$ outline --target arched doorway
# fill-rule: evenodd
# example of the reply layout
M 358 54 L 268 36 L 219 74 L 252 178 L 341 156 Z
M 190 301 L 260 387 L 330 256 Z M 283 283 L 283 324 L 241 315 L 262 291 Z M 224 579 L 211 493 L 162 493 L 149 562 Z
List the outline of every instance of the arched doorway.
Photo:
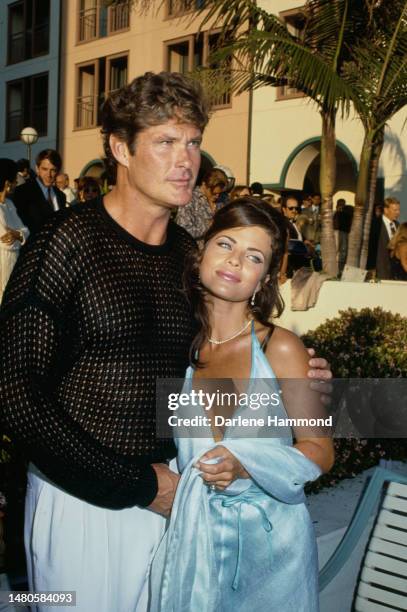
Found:
M 82 170 L 80 174 L 81 177 L 86 176 L 94 178 L 98 181 L 104 193 L 107 193 L 109 186 L 114 185 L 116 181 L 114 172 L 109 172 L 105 165 L 104 160 L 100 159 L 95 159 L 87 163 Z
M 82 170 L 80 174 L 81 177 L 85 176 L 89 176 L 97 179 L 101 177 L 105 171 L 105 165 L 101 159 L 94 159 L 86 164 Z
M 319 193 L 320 157 L 320 138 L 314 138 L 303 143 L 294 149 L 287 161 L 282 172 L 281 185 L 286 189 L 300 190 L 306 193 Z M 336 181 L 334 192 L 355 192 L 357 176 L 357 164 L 352 154 L 346 146 L 342 143 L 337 141 L 336 150 L 336 158 L 337 162 Z

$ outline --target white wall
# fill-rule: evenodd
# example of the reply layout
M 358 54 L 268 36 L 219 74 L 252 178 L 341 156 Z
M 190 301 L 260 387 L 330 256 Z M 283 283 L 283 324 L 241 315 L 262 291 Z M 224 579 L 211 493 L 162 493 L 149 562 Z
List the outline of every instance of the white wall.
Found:
M 289 329 L 300 335 L 314 329 L 327 320 L 336 317 L 340 310 L 345 310 L 351 307 L 359 310 L 365 307 L 374 308 L 380 306 L 383 310 L 401 314 L 407 318 L 407 282 L 389 281 L 383 281 L 379 283 L 364 283 L 333 281 L 326 281 L 322 284 L 315 307 L 305 311 L 291 311 L 291 280 L 282 285 L 281 291 L 286 307 L 280 319 L 276 320 L 276 324 Z

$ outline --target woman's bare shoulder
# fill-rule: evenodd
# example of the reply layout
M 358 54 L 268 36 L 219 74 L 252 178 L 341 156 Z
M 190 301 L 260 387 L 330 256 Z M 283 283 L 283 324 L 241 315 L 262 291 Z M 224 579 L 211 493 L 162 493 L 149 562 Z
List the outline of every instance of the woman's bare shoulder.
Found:
M 271 339 L 272 344 L 276 350 L 281 350 L 279 351 L 285 352 L 305 347 L 302 342 L 298 336 L 293 332 L 287 329 L 276 325 Z
M 309 356 L 300 338 L 294 333 L 280 326 L 275 326 L 273 334 L 267 347 L 266 354 L 277 376 L 292 377 L 301 377 L 305 371 L 307 373 Z

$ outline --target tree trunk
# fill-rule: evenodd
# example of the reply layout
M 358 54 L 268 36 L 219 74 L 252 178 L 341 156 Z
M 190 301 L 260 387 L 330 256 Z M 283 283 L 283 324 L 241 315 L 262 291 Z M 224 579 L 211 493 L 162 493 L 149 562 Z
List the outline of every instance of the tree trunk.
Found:
M 375 201 L 379 163 L 384 141 L 384 126 L 383 129 L 376 135 L 375 142 L 373 146 L 370 166 L 369 181 L 369 185 L 368 206 L 364 224 L 362 245 L 360 257 L 360 267 L 366 270 L 369 243 L 370 231 Z
M 363 226 L 368 199 L 369 179 L 370 164 L 372 153 L 372 134 L 369 130 L 365 135 L 360 158 L 359 170 L 356 189 L 354 213 L 351 230 L 349 236 L 347 260 L 347 264 L 355 267 L 359 267 L 363 230 Z
M 336 157 L 335 112 L 329 113 L 322 111 L 321 161 L 320 168 L 321 214 L 321 246 L 323 266 L 323 271 L 331 276 L 336 277 L 338 272 L 336 245 L 333 226 L 333 195 L 336 179 Z

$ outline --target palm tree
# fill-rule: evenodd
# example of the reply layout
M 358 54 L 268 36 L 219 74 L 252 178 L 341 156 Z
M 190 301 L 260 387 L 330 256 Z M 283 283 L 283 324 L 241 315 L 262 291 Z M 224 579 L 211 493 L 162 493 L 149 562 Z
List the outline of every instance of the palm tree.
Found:
M 335 119 L 339 109 L 345 115 L 349 113 L 351 102 L 361 120 L 365 133 L 361 154 L 355 201 L 355 212 L 349 242 L 348 264 L 357 266 L 366 264 L 368 238 L 374 201 L 379 160 L 383 145 L 385 123 L 406 104 L 406 61 L 407 53 L 406 30 L 406 0 L 307 0 L 304 9 L 304 29 L 299 36 L 291 34 L 284 22 L 256 5 L 253 0 L 213 0 L 202 8 L 203 19 L 201 27 L 208 23 L 222 26 L 221 47 L 212 58 L 223 63 L 224 69 L 203 70 L 198 73 L 209 91 L 217 98 L 224 88 L 241 92 L 263 86 L 291 85 L 302 91 L 318 105 L 322 118 L 320 188 L 322 199 L 322 251 L 325 271 L 334 276 L 337 271 L 332 219 L 332 196 L 335 183 L 336 159 Z M 133 0 L 133 4 L 150 5 L 155 0 Z M 236 67 L 231 70 L 231 59 Z
M 351 86 L 342 77 L 343 67 L 350 57 L 350 48 L 354 41 L 366 35 L 365 20 L 360 4 L 347 0 L 309 0 L 304 7 L 304 30 L 297 36 L 291 34 L 286 25 L 276 16 L 265 11 L 249 0 L 214 0 L 203 22 L 215 20 L 223 27 L 223 46 L 215 56 L 222 61 L 233 59 L 237 67 L 233 72 L 233 87 L 239 92 L 265 85 L 275 86 L 288 83 L 307 94 L 317 105 L 322 117 L 320 180 L 322 224 L 321 242 L 324 271 L 335 277 L 337 273 L 337 266 L 333 224 L 333 209 L 332 200 L 336 176 L 336 143 L 335 128 L 336 116 L 339 109 L 345 114 L 349 112 L 351 100 L 363 113 L 363 98 L 357 98 Z M 244 24 L 250 24 L 249 29 L 243 30 Z
M 364 111 L 359 114 L 365 133 L 360 159 L 359 172 L 356 192 L 354 217 L 349 242 L 347 263 L 354 266 L 366 267 L 370 229 L 375 199 L 379 161 L 383 146 L 386 123 L 401 109 L 407 104 L 407 0 L 394 0 L 390 3 L 379 2 L 370 0 L 369 4 L 370 36 L 353 47 L 351 61 L 345 66 L 344 77 L 350 84 L 362 103 L 359 107 L 363 107 Z

